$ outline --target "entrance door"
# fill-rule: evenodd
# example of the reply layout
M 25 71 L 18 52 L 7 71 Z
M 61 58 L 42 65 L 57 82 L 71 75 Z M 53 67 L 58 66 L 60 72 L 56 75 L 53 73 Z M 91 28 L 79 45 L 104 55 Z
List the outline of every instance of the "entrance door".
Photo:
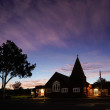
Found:
M 44 96 L 44 89 L 40 89 L 40 92 L 39 96 Z
M 94 89 L 94 94 L 95 96 L 98 95 L 98 89 Z

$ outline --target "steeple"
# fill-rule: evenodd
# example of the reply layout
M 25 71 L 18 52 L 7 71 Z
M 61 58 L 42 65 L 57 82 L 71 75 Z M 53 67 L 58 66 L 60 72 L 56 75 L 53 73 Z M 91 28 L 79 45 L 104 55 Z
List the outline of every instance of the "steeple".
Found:
M 75 63 L 70 77 L 72 78 L 72 77 L 76 78 L 77 77 L 85 76 L 80 62 L 77 54 L 77 58 Z

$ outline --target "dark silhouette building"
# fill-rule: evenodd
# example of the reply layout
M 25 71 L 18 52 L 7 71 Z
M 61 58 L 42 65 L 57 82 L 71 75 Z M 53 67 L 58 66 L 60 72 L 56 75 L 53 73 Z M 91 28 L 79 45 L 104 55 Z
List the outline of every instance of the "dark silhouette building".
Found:
M 54 74 L 43 87 L 45 92 L 45 96 L 52 97 L 78 97 L 85 96 L 86 94 L 87 86 L 86 88 L 87 83 L 86 81 L 86 77 L 84 73 L 78 57 L 78 55 L 75 63 L 71 74 L 70 77 L 64 75 L 60 73 L 56 72 Z M 36 88 L 37 90 L 37 85 Z

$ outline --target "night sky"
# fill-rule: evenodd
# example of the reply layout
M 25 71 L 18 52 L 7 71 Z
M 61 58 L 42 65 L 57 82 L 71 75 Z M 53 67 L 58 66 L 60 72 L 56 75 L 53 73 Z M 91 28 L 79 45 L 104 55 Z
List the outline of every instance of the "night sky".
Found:
M 18 77 L 11 80 L 7 87 L 10 87 L 16 81 L 20 81 L 25 89 L 26 88 L 33 87 L 37 85 L 44 84 L 56 71 L 68 76 L 70 75 L 78 53 L 79 59 L 84 70 L 86 76 L 89 83 L 94 83 L 99 77 L 99 71 L 102 71 L 102 77 L 109 81 L 110 81 L 110 0 L 0 0 L 0 45 L 7 40 L 10 40 L 16 43 L 16 45 L 22 49 L 24 53 L 28 55 L 28 61 L 32 63 L 32 64 L 36 63 L 37 65 L 33 72 L 32 78 L 19 79 Z M 0 82 L 1 85 L 1 79 Z

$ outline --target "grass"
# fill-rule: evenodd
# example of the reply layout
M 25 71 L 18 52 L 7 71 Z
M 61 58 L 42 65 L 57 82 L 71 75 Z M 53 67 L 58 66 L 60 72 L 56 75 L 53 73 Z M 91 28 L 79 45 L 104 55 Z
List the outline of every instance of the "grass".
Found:
M 24 98 L 22 99 L 26 98 L 25 99 L 27 98 L 31 98 L 31 96 L 27 95 L 21 95 L 19 96 L 12 96 L 10 97 L 14 99 L 19 98 Z

